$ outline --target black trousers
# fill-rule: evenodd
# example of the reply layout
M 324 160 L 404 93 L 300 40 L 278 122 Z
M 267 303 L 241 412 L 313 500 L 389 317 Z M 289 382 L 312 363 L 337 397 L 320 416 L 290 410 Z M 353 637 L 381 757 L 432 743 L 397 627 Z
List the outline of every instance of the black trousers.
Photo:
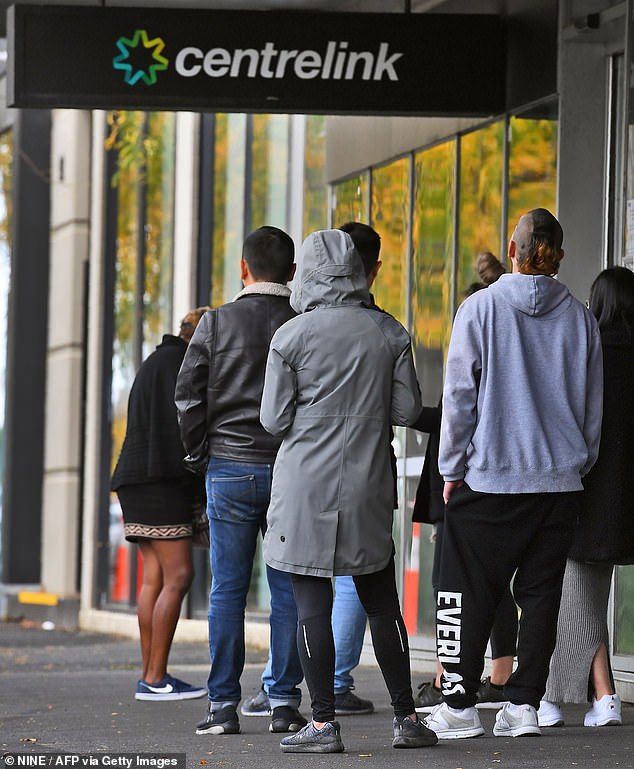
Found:
M 496 610 L 490 637 L 492 659 L 516 655 L 517 647 L 518 621 L 518 609 L 509 585 L 507 587 Z M 436 523 L 436 536 L 434 546 L 432 573 L 432 584 L 435 599 L 437 600 L 442 546 L 444 534 L 444 522 L 440 521 Z
M 514 598 L 521 611 L 517 651 L 518 665 L 505 687 L 505 696 L 515 704 L 530 704 L 537 708 L 545 690 L 550 658 L 555 647 L 558 614 L 564 570 L 580 499 L 580 492 L 518 494 L 487 494 L 473 491 L 465 484 L 454 491 L 446 509 L 438 594 L 436 631 L 438 658 L 444 669 L 441 686 L 444 700 L 452 707 L 462 708 L 474 705 L 483 667 L 484 655 L 498 605 L 514 575 Z
M 331 620 L 333 595 L 331 578 L 292 574 L 292 582 L 298 614 L 297 642 L 302 667 L 310 694 L 313 720 L 319 722 L 333 721 L 335 716 L 334 680 L 335 654 Z M 382 571 L 353 577 L 360 600 L 368 616 L 374 651 L 390 695 L 395 715 L 400 716 L 412 714 L 414 710 L 411 682 L 408 639 L 399 604 L 392 558 Z

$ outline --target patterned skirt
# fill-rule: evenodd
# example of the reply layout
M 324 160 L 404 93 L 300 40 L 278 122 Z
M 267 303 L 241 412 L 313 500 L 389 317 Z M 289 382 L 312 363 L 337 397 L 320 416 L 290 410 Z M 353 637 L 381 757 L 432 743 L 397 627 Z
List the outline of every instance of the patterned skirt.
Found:
M 124 531 L 126 540 L 134 542 L 144 539 L 174 540 L 192 536 L 192 513 L 200 503 L 201 495 L 204 495 L 204 479 L 191 475 L 183 478 L 155 481 L 148 483 L 124 485 L 117 489 L 117 493 L 123 513 Z

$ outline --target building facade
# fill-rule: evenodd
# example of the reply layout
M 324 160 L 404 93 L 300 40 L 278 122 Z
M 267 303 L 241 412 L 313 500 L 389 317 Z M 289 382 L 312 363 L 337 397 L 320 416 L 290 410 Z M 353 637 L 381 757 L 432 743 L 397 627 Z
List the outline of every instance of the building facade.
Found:
M 109 478 L 123 438 L 128 392 L 139 364 L 191 306 L 227 302 L 240 290 L 238 267 L 243 236 L 264 223 L 286 228 L 298 247 L 306 233 L 355 219 L 368 222 L 381 234 L 383 266 L 376 284 L 376 302 L 400 319 L 411 332 L 424 403 L 434 405 L 441 393 L 444 360 L 455 308 L 474 277 L 475 255 L 488 249 L 505 261 L 507 240 L 520 213 L 540 205 L 556 212 L 564 227 L 566 255 L 560 278 L 584 301 L 594 276 L 607 265 L 621 264 L 634 269 L 634 167 L 630 120 L 632 2 L 574 0 L 495 3 L 473 0 L 467 10 L 504 17 L 507 35 L 504 105 L 495 113 L 434 116 L 315 114 L 256 111 L 140 109 L 4 109 L 0 127 L 0 260 L 3 300 L 7 305 L 5 383 L 0 605 L 3 614 L 49 616 L 87 628 L 134 632 L 136 599 L 141 567 L 135 547 L 124 542 L 117 499 L 109 490 Z M 429 527 L 411 525 L 411 512 L 427 436 L 400 427 L 396 432 L 400 501 L 394 528 L 401 593 L 415 666 L 434 659 L 434 610 L 430 576 L 432 556 Z M 616 569 L 610 613 L 615 674 L 622 696 L 634 701 L 634 566 Z M 205 638 L 209 566 L 205 552 L 196 552 L 197 575 L 179 633 Z M 266 586 L 258 560 L 249 597 L 250 632 L 256 643 L 266 643 Z M 461 16 L 461 2 L 426 3 L 436 12 Z

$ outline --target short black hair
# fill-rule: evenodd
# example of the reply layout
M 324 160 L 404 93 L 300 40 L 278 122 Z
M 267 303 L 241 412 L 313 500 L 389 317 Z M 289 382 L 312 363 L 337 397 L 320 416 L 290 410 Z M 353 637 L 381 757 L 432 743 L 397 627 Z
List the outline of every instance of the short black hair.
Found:
M 625 325 L 631 337 L 634 332 L 634 272 L 622 266 L 613 266 L 602 271 L 595 279 L 590 290 L 589 309 L 597 319 L 600 329 L 604 329 L 619 323 Z
M 265 225 L 252 232 L 245 238 L 242 251 L 242 257 L 246 262 L 253 277 L 257 280 L 285 284 L 289 279 L 294 259 L 294 243 L 288 234 L 277 227 Z
M 362 259 L 366 276 L 368 276 L 378 261 L 380 249 L 380 237 L 376 231 L 368 225 L 358 222 L 351 221 L 346 223 L 339 227 L 339 229 L 349 234 L 357 251 Z

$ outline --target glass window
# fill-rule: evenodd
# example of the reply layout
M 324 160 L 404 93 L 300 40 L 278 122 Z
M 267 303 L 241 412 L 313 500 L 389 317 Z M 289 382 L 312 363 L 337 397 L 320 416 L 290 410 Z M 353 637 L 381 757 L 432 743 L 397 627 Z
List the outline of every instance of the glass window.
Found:
M 463 136 L 460 140 L 460 192 L 459 215 L 459 248 L 457 270 L 457 284 L 456 307 L 460 302 L 470 284 L 479 280 L 475 268 L 475 261 L 479 252 L 490 251 L 499 257 L 502 210 L 502 192 L 504 132 L 504 122 L 500 121 Z
M 614 635 L 614 651 L 619 654 L 634 655 L 634 568 L 630 566 L 618 566 L 615 570 L 615 594 L 616 598 L 615 603 L 616 609 Z
M 456 144 L 453 140 L 416 154 L 414 160 L 414 209 L 412 215 L 412 233 L 411 332 L 417 374 L 426 405 L 436 405 L 441 397 L 445 353 L 448 345 L 452 317 L 451 292 L 454 231 L 454 201 Z M 432 527 L 426 524 L 414 524 L 410 560 L 404 583 L 404 608 L 408 632 L 434 636 L 435 604 L 431 579 L 433 558 Z M 410 521 L 428 436 L 410 429 L 407 444 L 408 461 L 405 466 L 411 468 L 405 483 L 406 499 L 405 521 Z
M 10 130 L 0 134 L 0 534 L 2 530 L 2 480 L 4 476 L 4 429 L 7 332 L 8 304 L 11 270 L 11 256 L 12 240 L 11 236 L 12 218 L 12 173 L 13 151 L 13 134 Z M 0 565 L 2 562 L 2 541 L 0 535 Z
M 325 171 L 325 152 L 326 118 L 321 115 L 308 115 L 305 119 L 304 177 L 303 234 L 305 238 L 309 233 L 328 227 L 328 220 L 327 186 Z
M 241 288 L 239 268 L 244 232 L 244 218 L 247 116 L 242 114 L 217 114 L 215 119 L 214 196 L 214 220 L 211 300 L 211 306 L 218 306 L 230 300 Z
M 531 209 L 538 207 L 546 208 L 556 215 L 557 157 L 557 136 L 558 132 L 557 111 L 557 102 L 551 102 L 527 113 L 511 117 L 509 125 L 508 213 L 506 241 L 512 232 L 520 216 Z
M 147 121 L 145 191 L 146 207 L 146 221 L 144 225 L 145 255 L 145 283 L 143 301 L 144 332 L 143 337 L 143 358 L 147 357 L 161 340 L 163 333 L 170 330 L 172 317 L 173 254 L 174 242 L 174 177 L 176 117 L 174 113 L 161 112 L 148 114 Z
M 372 191 L 371 224 L 381 237 L 381 249 L 380 256 L 382 266 L 372 288 L 377 304 L 396 318 L 403 324 L 407 324 L 407 272 L 409 253 L 409 222 L 410 214 L 409 191 L 409 176 L 410 162 L 409 158 L 403 158 L 372 171 Z
M 171 113 L 150 113 L 123 111 L 109 114 L 111 129 L 108 146 L 116 152 L 116 171 L 111 181 L 116 190 L 116 236 L 114 301 L 114 332 L 112 358 L 110 473 L 118 460 L 126 429 L 128 396 L 141 361 L 151 353 L 164 334 L 172 331 L 173 248 L 175 115 Z M 109 507 L 110 581 L 108 593 L 110 602 L 134 604 L 141 581 L 141 562 L 136 548 L 124 541 L 120 507 L 116 495 L 111 493 Z
M 289 119 L 287 115 L 252 115 L 252 148 L 251 157 L 252 161 L 250 198 L 251 202 L 251 219 L 248 229 L 251 231 L 263 225 L 270 225 L 284 229 L 286 225 L 288 182 L 287 172 L 289 155 Z
M 354 221 L 367 222 L 369 209 L 369 181 L 367 172 L 334 184 L 332 190 L 332 227 L 338 227 L 347 222 Z

